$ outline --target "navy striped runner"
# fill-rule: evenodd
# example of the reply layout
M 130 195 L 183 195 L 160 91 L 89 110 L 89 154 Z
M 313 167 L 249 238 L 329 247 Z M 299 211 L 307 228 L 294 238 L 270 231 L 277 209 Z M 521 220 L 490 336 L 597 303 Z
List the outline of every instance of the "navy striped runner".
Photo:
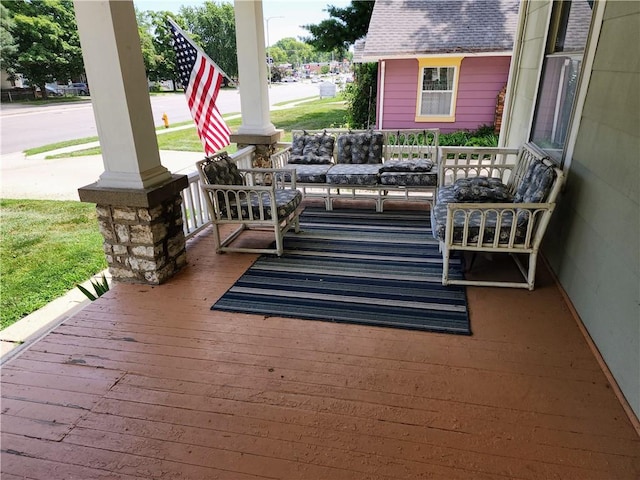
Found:
M 443 287 L 441 283 L 442 261 L 437 242 L 431 235 L 428 212 L 410 211 L 389 211 L 381 213 L 353 209 L 328 212 L 323 209 L 307 207 L 301 217 L 301 232 L 286 234 L 284 256 L 263 255 L 249 269 L 210 309 L 217 310 L 381 326 L 471 335 L 464 287 L 456 286 Z M 460 263 L 452 259 L 451 274 L 461 277 Z

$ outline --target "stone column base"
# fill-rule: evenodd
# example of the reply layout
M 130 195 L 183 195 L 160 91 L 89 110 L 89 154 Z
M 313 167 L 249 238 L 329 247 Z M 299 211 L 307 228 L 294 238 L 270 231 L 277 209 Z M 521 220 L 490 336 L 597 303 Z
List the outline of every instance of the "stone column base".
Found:
M 132 283 L 161 284 L 177 273 L 186 263 L 186 253 L 181 206 L 182 200 L 180 192 L 189 185 L 185 175 L 173 175 L 170 181 L 160 186 L 148 189 L 136 190 L 99 187 L 95 184 L 88 185 L 78 190 L 81 201 L 95 203 L 100 231 L 104 239 L 103 245 L 110 272 L 114 281 Z
M 239 149 L 249 146 L 256 146 L 255 157 L 253 163 L 252 168 L 271 168 L 271 164 L 270 157 L 276 150 L 275 144 L 278 142 L 282 135 L 282 130 L 277 130 L 272 134 L 268 135 L 250 134 L 241 134 L 235 133 L 231 135 L 231 142 L 236 143 Z

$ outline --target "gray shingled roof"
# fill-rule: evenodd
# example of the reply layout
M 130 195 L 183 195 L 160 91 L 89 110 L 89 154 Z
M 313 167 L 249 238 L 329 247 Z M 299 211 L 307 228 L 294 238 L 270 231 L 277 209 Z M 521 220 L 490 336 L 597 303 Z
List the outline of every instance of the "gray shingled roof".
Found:
M 369 26 L 363 56 L 365 61 L 373 61 L 384 58 L 425 54 L 496 52 L 512 51 L 518 18 L 519 0 L 376 0 Z

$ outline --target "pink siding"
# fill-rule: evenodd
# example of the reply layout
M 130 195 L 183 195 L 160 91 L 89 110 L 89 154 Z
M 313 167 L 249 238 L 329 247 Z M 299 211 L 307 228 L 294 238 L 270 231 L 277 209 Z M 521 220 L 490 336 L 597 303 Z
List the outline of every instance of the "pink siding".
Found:
M 439 123 L 415 122 L 418 81 L 418 63 L 417 59 L 393 60 L 386 60 L 383 128 L 439 128 L 444 133 L 459 130 L 474 130 L 483 125 L 493 125 L 498 92 L 506 85 L 509 71 L 510 57 L 476 57 L 464 59 L 461 64 L 459 85 L 454 123 Z M 378 109 L 380 104 L 380 91 L 378 97 Z M 379 109 L 375 118 L 379 119 Z

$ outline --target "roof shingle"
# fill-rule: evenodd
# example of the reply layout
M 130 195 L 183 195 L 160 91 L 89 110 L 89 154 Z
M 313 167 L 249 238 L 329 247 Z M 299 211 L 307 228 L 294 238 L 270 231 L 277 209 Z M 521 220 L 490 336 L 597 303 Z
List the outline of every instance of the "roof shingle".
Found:
M 366 62 L 388 57 L 454 53 L 502 52 L 512 50 L 518 18 L 519 0 L 376 0 L 367 35 L 363 55 Z

